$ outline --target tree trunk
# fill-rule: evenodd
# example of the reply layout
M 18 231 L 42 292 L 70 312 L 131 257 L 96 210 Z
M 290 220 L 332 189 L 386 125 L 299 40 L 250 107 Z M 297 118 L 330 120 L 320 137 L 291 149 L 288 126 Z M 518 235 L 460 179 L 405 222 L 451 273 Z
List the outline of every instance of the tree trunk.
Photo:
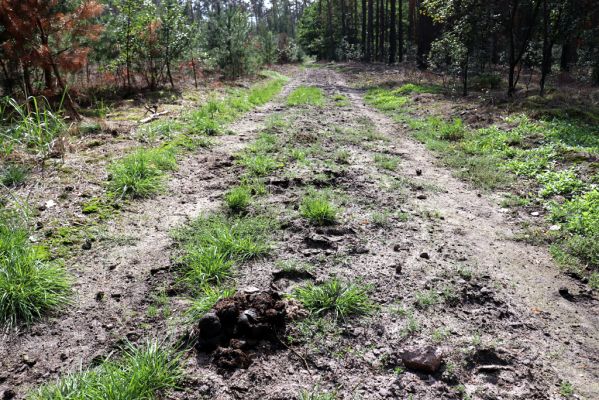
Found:
M 367 27 L 366 23 L 367 17 L 367 4 L 366 0 L 362 0 L 362 4 L 361 2 L 362 8 L 362 25 L 361 32 L 362 54 L 362 58 L 364 61 L 368 61 L 367 58 L 367 44 L 366 40 L 367 36 Z
M 398 0 L 398 27 L 398 61 L 403 63 L 404 57 L 404 43 L 403 20 L 403 0 Z
M 547 0 L 543 0 L 543 46 L 541 67 L 540 90 L 540 95 L 542 98 L 545 94 L 545 86 L 546 78 L 550 71 L 552 59 L 551 58 L 552 47 L 553 45 L 550 40 L 549 35 L 549 21 L 550 15 Z
M 390 0 L 390 23 L 389 46 L 389 64 L 392 64 L 396 62 L 396 53 L 397 46 L 396 27 L 397 23 L 396 16 L 396 0 Z
M 374 45 L 373 24 L 373 15 L 374 11 L 373 2 L 376 0 L 368 0 L 368 31 L 366 60 L 369 62 L 372 61 L 372 53 Z

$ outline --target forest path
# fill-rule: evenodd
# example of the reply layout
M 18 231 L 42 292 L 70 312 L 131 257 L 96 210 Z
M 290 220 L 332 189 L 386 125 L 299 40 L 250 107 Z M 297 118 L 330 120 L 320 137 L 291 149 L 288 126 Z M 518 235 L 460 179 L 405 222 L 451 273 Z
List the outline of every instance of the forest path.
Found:
M 578 281 L 563 275 L 545 247 L 529 245 L 514 239 L 518 227 L 509 222 L 499 206 L 500 197 L 493 194 L 481 193 L 453 176 L 451 171 L 443 167 L 425 146 L 410 137 L 410 133 L 385 115 L 364 105 L 361 92 L 347 89 L 343 74 L 332 73 L 330 80 L 351 98 L 355 110 L 373 120 L 377 129 L 389 137 L 402 158 L 400 169 L 402 175 L 411 177 L 425 186 L 432 185 L 440 189 L 436 192 L 426 194 L 426 198 L 413 197 L 412 201 L 425 208 L 439 211 L 443 218 L 429 238 L 429 244 L 438 248 L 438 253 L 447 248 L 460 248 L 461 254 L 460 259 L 477 268 L 478 273 L 490 275 L 492 281 L 502 286 L 504 294 L 524 315 L 520 315 L 525 331 L 518 335 L 520 341 L 527 342 L 538 354 L 548 356 L 551 367 L 563 380 L 571 383 L 590 399 L 599 396 L 599 300 L 583 296 L 567 299 L 559 294 L 560 288 L 567 288 L 570 293 L 586 293 L 586 287 Z M 417 258 L 418 245 L 407 238 L 403 238 L 414 251 L 404 254 L 410 258 Z M 422 170 L 422 176 L 416 176 L 416 170 Z
M 370 295 L 380 308 L 370 316 L 316 325 L 292 326 L 288 334 L 296 338 L 284 347 L 266 342 L 251 351 L 252 363 L 249 368 L 223 372 L 214 367 L 210 355 L 187 351 L 183 364 L 187 377 L 172 399 L 296 399 L 301 390 L 335 392 L 338 399 L 456 399 L 460 398 L 559 399 L 560 381 L 570 381 L 576 393 L 590 400 L 599 397 L 599 303 L 582 295 L 567 300 L 557 293 L 562 286 L 575 294 L 582 290 L 578 283 L 559 274 L 545 249 L 510 240 L 516 227 L 504 218 L 493 195 L 480 194 L 437 163 L 436 158 L 391 119 L 363 104 L 364 92 L 350 87 L 343 74 L 327 68 L 307 68 L 287 84 L 275 101 L 251 113 L 230 127 L 236 134 L 219 137 L 215 146 L 185 159 L 170 180 L 168 194 L 132 205 L 108 227 L 109 241 L 97 243 L 77 259 L 77 298 L 72 308 L 54 320 L 34 326 L 33 331 L 0 339 L 0 384 L 24 394 L 25 390 L 108 354 L 124 337 L 133 341 L 155 335 L 162 339 L 180 328 L 181 312 L 189 303 L 170 292 L 172 243 L 168 232 L 202 213 L 222 209 L 222 193 L 238 182 L 243 170 L 231 158 L 262 130 L 268 118 L 276 117 L 286 125 L 277 132 L 277 156 L 285 165 L 265 179 L 270 194 L 256 200 L 256 210 L 278 216 L 282 229 L 274 233 L 271 255 L 238 266 L 235 278 L 238 287 L 274 288 L 289 293 L 309 279 L 319 283 L 333 276 L 372 287 Z M 299 214 L 298 207 L 306 193 L 314 188 L 329 192 L 340 209 L 338 223 L 331 227 L 313 227 Z M 431 345 L 444 352 L 444 367 L 433 375 L 398 368 L 397 354 L 406 348 L 421 350 Z M 300 85 L 319 87 L 326 97 L 322 106 L 287 106 L 285 97 Z M 282 278 L 280 261 L 311 265 L 307 279 Z M 146 311 L 162 290 L 166 293 L 170 315 L 149 318 Z M 289 156 L 291 150 L 305 151 L 304 163 Z M 391 160 L 389 168 L 382 168 L 377 159 Z M 345 96 L 348 102 L 333 100 Z
M 208 148 L 200 148 L 191 155 L 183 155 L 176 171 L 169 176 L 167 191 L 155 198 L 129 203 L 116 218 L 102 227 L 102 239 L 92 243 L 92 250 L 78 250 L 74 257 L 68 261 L 67 268 L 75 277 L 73 303 L 62 313 L 47 321 L 43 321 L 18 334 L 10 333 L 0 336 L 0 397 L 4 388 L 16 392 L 18 398 L 22 398 L 31 387 L 50 381 L 66 373 L 78 370 L 106 357 L 126 339 L 134 342 L 141 338 L 156 337 L 171 329 L 167 326 L 173 320 L 157 321 L 147 315 L 147 307 L 161 302 L 168 294 L 173 241 L 170 236 L 172 229 L 182 225 L 202 213 L 213 211 L 221 206 L 220 198 L 236 178 L 225 169 L 233 164 L 233 155 L 247 145 L 264 125 L 266 120 L 298 83 L 291 80 L 273 101 L 249 112 L 228 127 L 231 133 L 214 138 L 214 145 Z M 184 301 L 171 304 L 173 314 L 184 305 Z

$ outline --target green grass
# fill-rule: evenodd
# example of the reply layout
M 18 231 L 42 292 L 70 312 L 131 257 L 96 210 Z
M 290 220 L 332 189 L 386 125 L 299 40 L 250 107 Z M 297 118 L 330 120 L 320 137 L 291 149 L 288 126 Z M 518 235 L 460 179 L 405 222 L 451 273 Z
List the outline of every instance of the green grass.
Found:
M 189 324 L 192 324 L 198 321 L 208 312 L 212 309 L 219 300 L 233 296 L 236 291 L 234 287 L 217 286 L 203 285 L 198 291 L 190 307 L 186 312 Z
M 435 290 L 432 289 L 424 292 L 417 292 L 415 295 L 415 303 L 417 307 L 422 309 L 426 309 L 440 302 L 440 297 Z
M 350 105 L 350 101 L 349 101 L 348 97 L 342 94 L 337 94 L 333 96 L 333 100 L 334 102 L 337 107 L 345 107 Z
M 368 296 L 369 287 L 358 284 L 348 282 L 344 282 L 336 278 L 333 278 L 321 284 L 316 285 L 310 282 L 304 286 L 295 289 L 292 296 L 296 299 L 313 315 L 322 316 L 329 315 L 343 319 L 350 317 L 368 314 L 374 310 L 375 306 Z
M 0 325 L 9 328 L 13 328 L 23 324 L 27 325 L 48 314 L 61 309 L 68 305 L 71 293 L 71 279 L 62 266 L 56 263 L 48 261 L 46 252 L 41 248 L 32 246 L 29 240 L 30 233 L 24 226 L 13 214 L 6 211 L 0 210 Z
M 182 279 L 193 290 L 199 289 L 208 284 L 214 284 L 219 285 L 231 276 L 234 265 L 265 254 L 271 249 L 268 240 L 269 234 L 273 228 L 273 221 L 266 217 L 230 217 L 219 214 L 201 216 L 185 227 L 174 232 L 174 236 L 181 246 L 182 250 Z
M 127 345 L 119 360 L 106 360 L 95 368 L 72 374 L 62 378 L 58 382 L 48 384 L 29 394 L 28 400 L 94 399 L 101 400 L 158 399 L 168 392 L 176 388 L 182 377 L 182 373 L 179 363 L 179 355 L 172 350 L 156 342 L 150 342 L 141 346 Z
M 383 154 L 376 154 L 374 157 L 375 164 L 380 168 L 385 170 L 394 171 L 397 169 L 399 162 L 399 158 L 395 157 L 393 157 Z
M 2 169 L 0 173 L 0 183 L 7 187 L 16 187 L 25 183 L 28 175 L 28 169 L 20 165 L 16 164 L 6 164 Z
M 50 143 L 67 130 L 67 126 L 59 113 L 53 112 L 49 101 L 45 98 L 32 97 L 24 104 L 19 104 L 14 98 L 0 98 L 0 133 L 0 152 L 6 155 L 11 154 L 15 148 L 19 148 L 34 152 L 41 157 L 45 157 L 50 149 Z
M 176 159 L 173 151 L 165 148 L 147 149 L 142 148 L 135 151 L 110 165 L 109 170 L 111 177 L 108 187 L 110 192 L 118 197 L 144 198 L 153 196 L 164 188 L 165 172 L 176 169 Z
M 187 123 L 190 125 L 191 133 L 202 134 L 212 136 L 224 133 L 226 125 L 234 120 L 242 113 L 246 112 L 271 100 L 282 88 L 288 78 L 274 72 L 266 71 L 261 74 L 269 78 L 269 81 L 255 85 L 248 90 L 234 90 L 230 91 L 229 95 L 222 99 L 214 97 L 187 117 Z
M 283 164 L 275 158 L 269 155 L 260 154 L 254 155 L 249 154 L 245 154 L 241 156 L 238 162 L 247 169 L 249 173 L 255 176 L 259 177 L 263 177 L 269 175 L 276 170 L 281 168 L 284 164 Z
M 322 192 L 313 192 L 307 194 L 303 199 L 300 205 L 300 214 L 312 223 L 312 224 L 321 226 L 334 224 L 336 222 L 338 210 L 336 206 L 332 204 L 327 194 Z
M 246 211 L 250 204 L 252 195 L 252 192 L 250 188 L 242 185 L 243 186 L 237 186 L 228 191 L 225 195 L 225 202 L 228 208 L 233 212 L 239 212 Z
M 298 400 L 335 400 L 338 398 L 336 394 L 335 393 L 323 392 L 317 390 L 311 391 L 304 390 L 300 392 L 300 393 Z
M 307 86 L 300 86 L 293 91 L 288 97 L 287 101 L 287 105 L 291 106 L 304 105 L 323 106 L 325 98 L 323 91 L 319 88 Z
M 399 110 L 406 106 L 410 101 L 409 97 L 405 96 L 405 94 L 401 92 L 385 90 L 386 89 L 370 89 L 367 93 L 365 97 L 366 102 L 383 111 L 392 111 Z

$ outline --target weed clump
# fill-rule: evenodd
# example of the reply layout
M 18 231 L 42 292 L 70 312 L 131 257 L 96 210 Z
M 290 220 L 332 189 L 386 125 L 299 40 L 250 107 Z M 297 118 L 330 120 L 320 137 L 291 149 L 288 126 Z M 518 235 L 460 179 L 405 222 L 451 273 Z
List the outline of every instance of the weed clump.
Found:
M 379 168 L 391 171 L 395 171 L 396 170 L 399 163 L 399 162 L 398 158 L 382 154 L 376 154 L 374 158 L 374 160 L 376 164 Z

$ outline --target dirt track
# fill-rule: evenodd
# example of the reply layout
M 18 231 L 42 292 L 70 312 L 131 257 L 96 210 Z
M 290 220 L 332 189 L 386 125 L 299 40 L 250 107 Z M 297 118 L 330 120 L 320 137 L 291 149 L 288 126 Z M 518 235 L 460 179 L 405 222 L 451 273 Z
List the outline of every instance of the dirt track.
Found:
M 77 277 L 75 306 L 51 321 L 38 324 L 30 331 L 0 339 L 0 390 L 11 387 L 21 397 L 29 387 L 47 381 L 107 354 L 124 338 L 135 341 L 149 337 L 174 337 L 184 329 L 179 320 L 187 301 L 173 293 L 170 300 L 172 315 L 164 319 L 148 318 L 146 309 L 159 289 L 169 289 L 172 246 L 169 231 L 201 213 L 220 208 L 222 193 L 238 180 L 240 170 L 231 157 L 259 133 L 269 116 L 278 115 L 291 124 L 281 134 L 280 143 L 291 143 L 299 135 L 319 142 L 323 149 L 309 168 L 290 164 L 270 178 L 266 205 L 278 213 L 285 229 L 275 235 L 275 248 L 270 257 L 245 264 L 236 275 L 238 287 L 276 288 L 287 292 L 300 282 L 292 280 L 272 280 L 276 260 L 295 259 L 315 264 L 314 277 L 319 281 L 334 274 L 345 279 L 360 279 L 373 287 L 372 297 L 382 308 L 371 317 L 343 322 L 338 333 L 330 332 L 289 348 L 265 345 L 256 351 L 250 369 L 223 374 L 215 370 L 207 356 L 191 354 L 185 359 L 186 381 L 173 398 L 256 399 L 293 399 L 303 389 L 336 390 L 340 399 L 404 399 L 413 393 L 415 399 L 463 398 L 456 388 L 460 383 L 472 398 L 523 399 L 561 398 L 558 394 L 560 381 L 570 381 L 578 394 L 588 399 L 599 398 L 599 300 L 583 296 L 566 299 L 557 292 L 564 286 L 574 295 L 584 289 L 577 282 L 561 275 L 545 249 L 510 240 L 516 227 L 505 219 L 493 195 L 481 194 L 452 176 L 451 172 L 437 165 L 433 156 L 388 118 L 364 105 L 361 92 L 350 87 L 342 74 L 329 69 L 308 69 L 295 76 L 275 101 L 248 115 L 230 127 L 235 134 L 219 137 L 216 146 L 188 157 L 170 180 L 168 194 L 133 205 L 108 226 L 110 235 L 133 238 L 119 245 L 112 242 L 95 244 L 89 252 L 82 251 L 70 268 Z M 333 229 L 316 229 L 305 224 L 294 209 L 308 186 L 329 187 L 338 192 L 344 215 Z M 445 351 L 445 370 L 430 377 L 412 372 L 394 373 L 394 360 L 401 349 L 437 345 Z M 319 86 L 329 98 L 325 107 L 285 107 L 286 96 L 298 85 Z M 416 295 L 430 290 L 441 292 L 450 286 L 456 298 L 422 309 L 414 307 Z M 348 130 L 358 131 L 368 125 L 387 139 L 359 143 L 342 140 Z M 383 171 L 372 161 L 376 152 L 401 158 L 397 171 Z M 326 165 L 340 145 L 350 152 L 350 163 L 339 171 Z M 372 224 L 373 212 L 391 211 L 386 226 Z M 330 98 L 337 93 L 349 97 L 349 105 L 336 107 Z M 443 327 L 448 331 L 439 344 L 430 340 L 434 330 Z M 406 327 L 415 319 L 420 329 L 406 336 Z M 472 278 L 466 280 L 457 270 L 472 270 Z M 315 235 L 328 244 L 317 247 L 312 245 Z M 398 216 L 397 211 L 406 212 L 407 220 Z M 412 310 L 411 318 L 399 309 Z

